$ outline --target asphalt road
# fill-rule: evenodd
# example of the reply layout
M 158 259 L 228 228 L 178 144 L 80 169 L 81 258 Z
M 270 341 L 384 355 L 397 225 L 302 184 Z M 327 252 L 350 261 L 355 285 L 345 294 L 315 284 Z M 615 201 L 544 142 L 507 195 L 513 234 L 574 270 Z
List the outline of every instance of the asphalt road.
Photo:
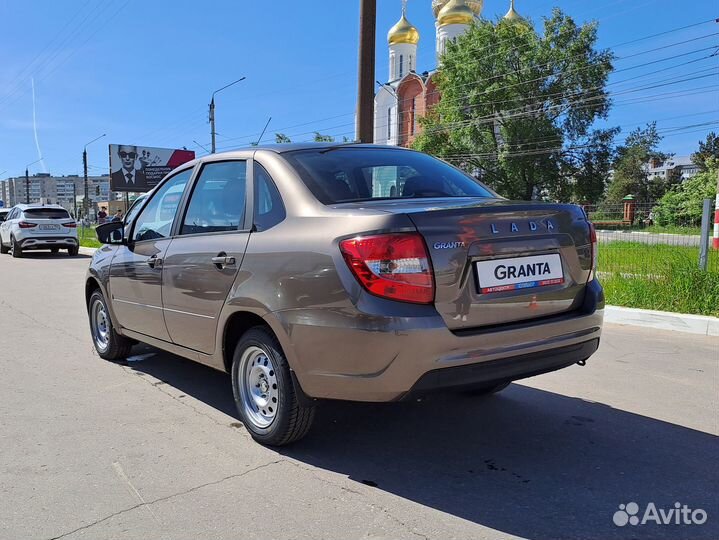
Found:
M 584 367 L 577 366 L 512 385 L 504 393 L 488 398 L 438 394 L 417 403 L 375 405 L 327 403 L 322 406 L 315 427 L 306 440 L 278 452 L 255 444 L 236 419 L 227 376 L 165 353 L 138 347 L 138 356 L 123 365 L 104 362 L 93 353 L 83 303 L 83 275 L 89 259 L 37 254 L 22 260 L 0 255 L 0 538 L 12 539 L 201 538 L 529 538 L 719 538 L 718 339 L 631 327 L 607 326 L 600 350 Z M 632 502 L 669 510 L 676 501 L 708 513 L 705 525 L 614 525 L 613 516 L 621 504 Z

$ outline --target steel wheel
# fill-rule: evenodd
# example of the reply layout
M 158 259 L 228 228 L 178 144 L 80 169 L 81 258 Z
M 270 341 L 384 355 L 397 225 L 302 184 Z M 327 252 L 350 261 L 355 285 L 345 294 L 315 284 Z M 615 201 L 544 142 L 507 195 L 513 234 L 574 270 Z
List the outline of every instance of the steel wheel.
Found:
M 251 346 L 244 351 L 239 365 L 239 386 L 241 402 L 246 418 L 259 428 L 268 428 L 276 418 L 280 397 L 276 369 L 269 355 L 258 346 Z
M 110 341 L 110 325 L 109 320 L 105 306 L 103 302 L 96 297 L 92 303 L 90 310 L 90 317 L 92 336 L 94 343 L 99 351 L 105 351 L 109 347 Z

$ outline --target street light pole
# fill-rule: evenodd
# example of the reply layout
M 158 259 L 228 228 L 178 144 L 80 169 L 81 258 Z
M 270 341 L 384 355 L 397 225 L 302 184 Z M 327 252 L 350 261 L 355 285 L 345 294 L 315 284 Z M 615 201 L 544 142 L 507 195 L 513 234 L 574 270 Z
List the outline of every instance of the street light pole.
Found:
M 211 101 L 209 107 L 209 119 L 211 126 L 211 147 L 212 153 L 216 153 L 216 140 L 215 117 L 215 102 L 214 98 L 216 94 L 223 90 L 232 86 L 246 79 L 247 78 L 243 76 L 243 77 L 217 90 L 212 93 Z
M 87 219 L 87 215 L 89 207 L 89 197 L 88 174 L 87 152 L 86 150 L 87 146 L 106 136 L 106 134 L 102 134 L 84 145 L 83 154 L 84 187 L 83 212 L 83 217 Z
M 29 167 L 43 160 L 41 158 L 37 160 L 27 165 L 26 164 L 25 173 L 25 178 L 26 198 L 26 204 L 30 204 L 29 173 Z

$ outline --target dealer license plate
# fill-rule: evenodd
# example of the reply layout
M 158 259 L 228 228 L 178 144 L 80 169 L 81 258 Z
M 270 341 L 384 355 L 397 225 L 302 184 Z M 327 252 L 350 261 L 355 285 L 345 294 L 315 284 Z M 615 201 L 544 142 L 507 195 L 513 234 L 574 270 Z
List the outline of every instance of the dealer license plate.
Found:
M 39 227 L 40 230 L 59 230 L 59 225 L 51 224 L 41 224 Z
M 509 258 L 476 262 L 480 293 L 488 293 L 506 291 L 560 284 L 564 282 L 561 258 L 559 254 Z

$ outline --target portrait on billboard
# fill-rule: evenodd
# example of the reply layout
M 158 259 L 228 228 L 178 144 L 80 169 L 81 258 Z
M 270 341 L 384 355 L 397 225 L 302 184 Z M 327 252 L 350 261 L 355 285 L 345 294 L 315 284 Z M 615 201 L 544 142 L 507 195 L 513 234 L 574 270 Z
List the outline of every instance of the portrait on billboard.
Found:
M 182 149 L 172 149 L 149 147 L 143 147 L 135 145 L 111 144 L 109 148 L 110 160 L 110 190 L 118 192 L 147 192 L 154 188 L 165 175 L 180 165 L 194 159 L 195 155 L 194 151 Z

